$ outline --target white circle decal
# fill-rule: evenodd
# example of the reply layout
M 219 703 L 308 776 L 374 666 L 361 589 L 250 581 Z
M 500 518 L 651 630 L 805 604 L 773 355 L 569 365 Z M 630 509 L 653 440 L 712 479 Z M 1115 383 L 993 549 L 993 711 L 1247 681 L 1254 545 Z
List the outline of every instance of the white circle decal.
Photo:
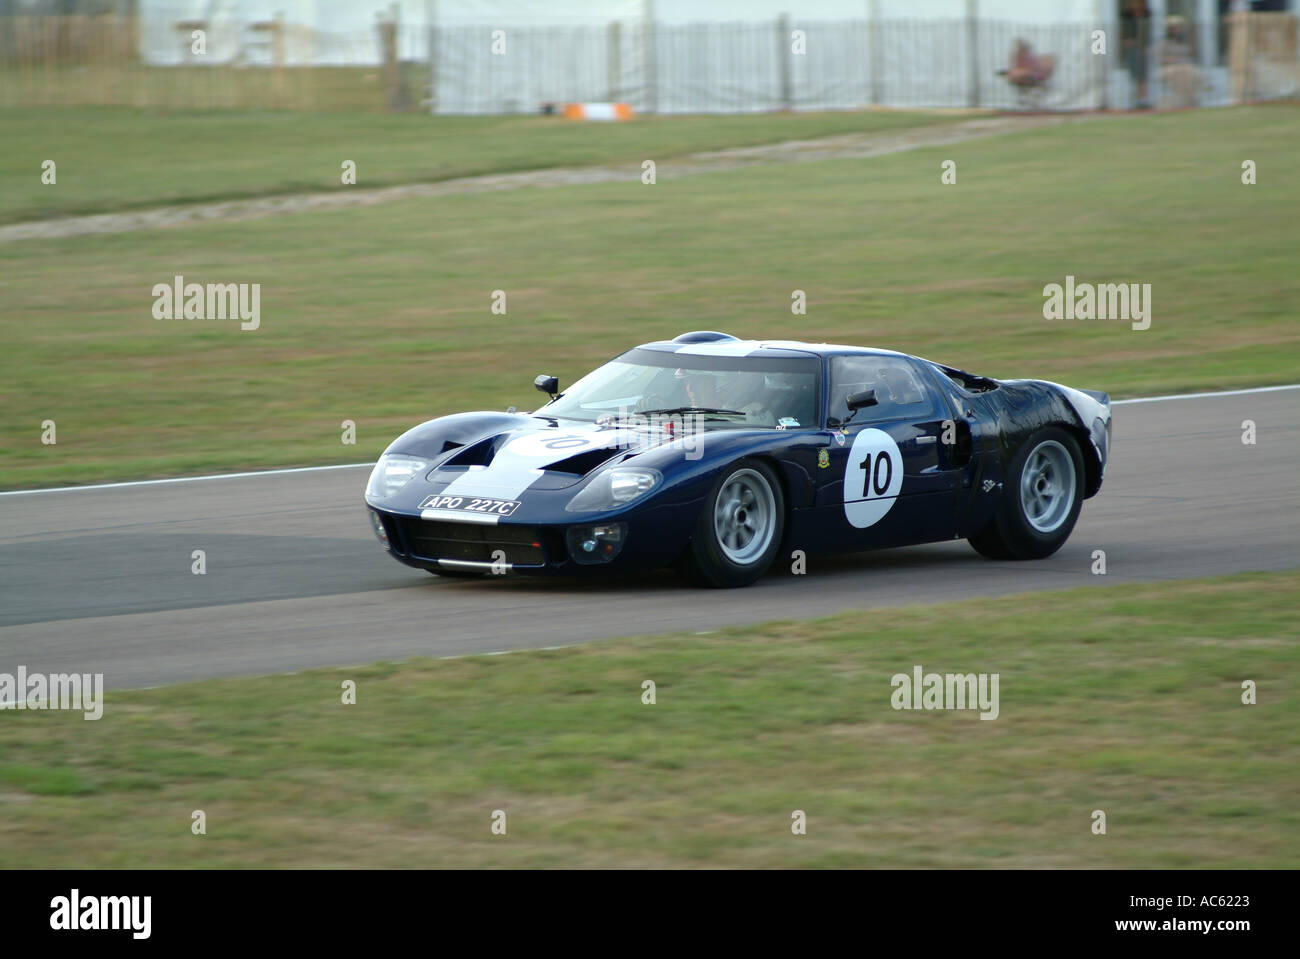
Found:
M 866 528 L 878 522 L 887 514 L 899 495 L 903 481 L 903 463 L 900 451 L 892 436 L 880 429 L 866 429 L 855 435 L 847 462 L 843 486 L 845 515 L 849 523 L 856 528 Z
M 542 429 L 510 440 L 500 452 L 513 458 L 554 462 L 580 453 L 610 445 L 611 433 L 593 430 L 584 431 L 579 428 L 570 430 Z

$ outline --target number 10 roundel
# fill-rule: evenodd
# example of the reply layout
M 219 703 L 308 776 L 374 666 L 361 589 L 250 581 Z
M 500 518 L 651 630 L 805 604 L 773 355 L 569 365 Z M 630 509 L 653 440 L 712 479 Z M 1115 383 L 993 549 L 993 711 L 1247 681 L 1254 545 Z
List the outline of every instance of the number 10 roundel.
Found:
M 903 465 L 901 453 L 895 441 L 888 433 L 878 429 L 866 429 L 856 435 L 848 459 L 844 481 L 844 509 L 847 520 L 854 528 L 866 528 L 880 521 L 889 511 L 898 497 L 903 481 Z

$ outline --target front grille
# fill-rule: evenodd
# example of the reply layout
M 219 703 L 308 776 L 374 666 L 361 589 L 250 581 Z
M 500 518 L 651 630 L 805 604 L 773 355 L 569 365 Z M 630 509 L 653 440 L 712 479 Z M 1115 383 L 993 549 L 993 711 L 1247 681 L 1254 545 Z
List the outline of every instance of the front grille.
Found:
M 403 538 L 412 556 L 428 560 L 445 559 L 492 563 L 501 558 L 493 555 L 498 549 L 504 553 L 504 562 L 513 565 L 544 565 L 546 559 L 541 530 L 533 526 L 466 523 L 405 517 L 403 521 Z

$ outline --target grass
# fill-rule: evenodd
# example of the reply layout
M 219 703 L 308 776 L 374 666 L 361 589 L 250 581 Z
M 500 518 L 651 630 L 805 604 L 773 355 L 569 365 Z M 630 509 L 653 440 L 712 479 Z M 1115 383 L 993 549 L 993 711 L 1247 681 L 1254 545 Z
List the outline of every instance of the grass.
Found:
M 845 614 L 811 622 L 607 642 L 561 650 L 368 666 L 108 694 L 100 722 L 61 712 L 0 712 L 0 867 L 495 867 L 1300 868 L 1300 814 L 1294 802 L 1300 751 L 1296 609 L 1300 572 L 1035 594 L 958 604 Z M 890 677 L 920 664 L 928 672 L 999 673 L 1000 716 L 983 722 L 973 712 L 892 710 Z M 794 838 L 789 825 L 795 808 L 807 813 L 808 836 Z M 357 705 L 341 705 L 342 681 L 357 682 Z M 506 811 L 507 836 L 490 835 L 490 816 Z M 1242 705 L 1242 681 L 1256 681 L 1258 705 Z M 206 812 L 207 836 L 191 835 L 191 813 Z M 1090 832 L 1096 809 L 1107 813 L 1106 836 Z M 655 705 L 640 702 L 645 679 L 657 683 Z
M 881 111 L 720 116 L 646 117 L 619 124 L 580 123 L 542 116 L 432 117 L 427 115 L 321 114 L 274 111 L 217 112 L 96 108 L 0 108 L 0 135 L 6 146 L 0 157 L 0 223 L 143 208 L 165 204 L 216 201 L 298 192 L 339 191 L 344 160 L 356 163 L 356 186 L 366 188 L 571 165 L 630 164 L 638 170 L 643 159 L 660 160 L 695 152 L 838 134 L 896 130 L 955 121 L 952 114 Z M 56 162 L 57 182 L 52 186 L 41 184 L 42 163 L 49 158 Z
M 631 345 L 704 327 L 750 336 L 870 344 L 911 352 L 996 377 L 1035 376 L 1126 396 L 1295 382 L 1300 354 L 1300 273 L 1293 262 L 1300 198 L 1293 158 L 1300 140 L 1296 108 L 1258 107 L 1165 115 L 1108 117 L 1009 136 L 868 159 L 753 167 L 674 179 L 668 162 L 653 187 L 641 184 L 636 164 L 624 183 L 453 196 L 174 230 L 0 245 L 0 410 L 0 489 L 258 467 L 366 461 L 413 423 L 454 411 L 536 406 L 533 376 L 553 372 L 566 383 Z M 178 273 L 192 281 L 261 283 L 261 330 L 241 333 L 234 321 L 153 320 L 151 288 Z M 1152 328 L 1136 333 L 1126 321 L 1046 321 L 1041 290 L 1071 273 L 1083 281 L 1152 283 Z M 940 163 L 949 158 L 958 164 L 958 185 L 940 186 Z M 1241 159 L 1257 161 L 1259 185 L 1240 184 Z M 791 293 L 807 291 L 808 315 L 791 316 Z M 357 423 L 356 446 L 340 445 L 342 421 Z M 39 442 L 46 418 L 57 422 L 57 446 Z M 491 313 L 492 290 L 507 292 L 507 315 Z

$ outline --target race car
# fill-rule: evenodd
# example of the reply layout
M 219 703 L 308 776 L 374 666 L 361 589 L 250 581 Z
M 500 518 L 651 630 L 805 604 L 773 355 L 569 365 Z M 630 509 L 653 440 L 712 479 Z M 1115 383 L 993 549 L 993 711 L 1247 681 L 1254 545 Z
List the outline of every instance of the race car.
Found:
M 401 563 L 444 576 L 480 576 L 507 572 L 575 575 L 674 566 L 691 582 L 716 588 L 752 585 L 780 557 L 853 552 L 966 538 L 985 557 L 1020 560 L 1048 557 L 1068 539 L 1085 500 L 1100 491 L 1112 438 L 1109 396 L 1038 380 L 994 380 L 890 350 L 798 342 L 742 340 L 722 332 L 698 331 L 632 348 L 561 391 L 557 377 L 543 374 L 534 383 L 550 400 L 534 412 L 473 412 L 445 416 L 417 425 L 391 444 L 373 469 L 364 497 L 380 543 Z

